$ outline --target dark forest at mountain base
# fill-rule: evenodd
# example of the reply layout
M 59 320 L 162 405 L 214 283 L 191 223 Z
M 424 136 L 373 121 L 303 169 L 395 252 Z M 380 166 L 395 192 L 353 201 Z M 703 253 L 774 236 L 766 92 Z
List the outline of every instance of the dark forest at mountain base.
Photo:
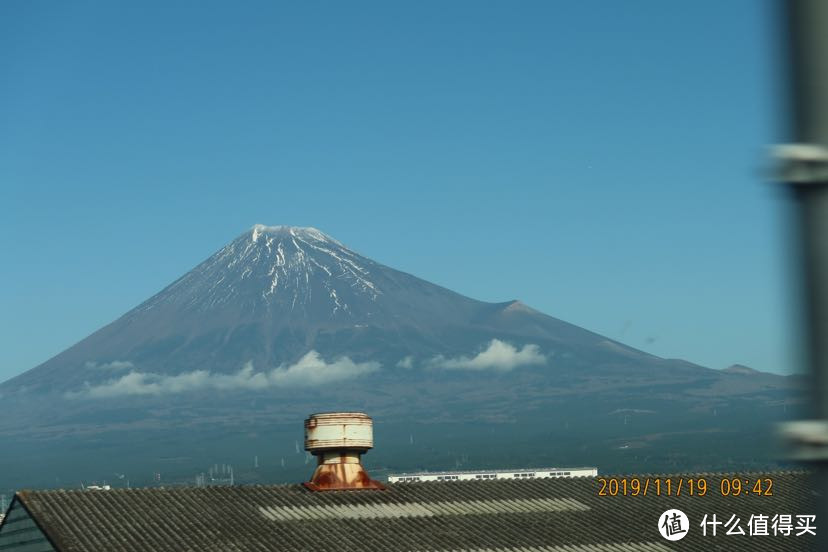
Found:
M 364 455 L 365 464 L 376 477 L 399 472 L 430 470 L 597 466 L 600 473 L 666 473 L 712 471 L 741 472 L 771 469 L 786 465 L 773 439 L 773 423 L 794 416 L 793 408 L 762 405 L 747 399 L 735 400 L 708 411 L 665 410 L 668 401 L 637 401 L 631 409 L 628 401 L 605 398 L 598 402 L 572 398 L 546 407 L 523 409 L 504 421 L 453 422 L 449 420 L 420 422 L 393 417 L 375 419 L 375 449 Z M 259 418 L 246 423 L 226 425 L 208 421 L 191 427 L 123 430 L 111 429 L 92 434 L 87 430 L 71 436 L 3 438 L 0 459 L 0 489 L 52 487 L 78 487 L 92 482 L 134 486 L 194 484 L 196 476 L 216 464 L 233 465 L 236 484 L 294 483 L 308 479 L 316 462 L 302 450 L 303 430 L 299 416 L 291 423 L 268 424 Z M 450 418 L 453 409 L 447 409 L 445 418 Z M 161 474 L 160 482 L 154 480 L 156 472 Z

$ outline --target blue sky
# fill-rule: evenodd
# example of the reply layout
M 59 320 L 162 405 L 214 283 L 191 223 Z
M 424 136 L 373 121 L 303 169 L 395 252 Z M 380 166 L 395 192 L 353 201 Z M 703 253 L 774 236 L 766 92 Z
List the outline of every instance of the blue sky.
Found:
M 544 312 L 661 356 L 681 358 L 720 369 L 736 362 L 784 374 L 798 369 L 786 235 L 786 204 L 776 185 L 764 180 L 767 145 L 781 140 L 780 77 L 772 4 L 755 0 L 666 2 L 660 0 L 501 2 L 457 1 L 379 2 L 42 2 L 25 0 L 0 3 L 0 249 L 0 381 L 36 366 L 148 298 L 255 223 L 316 226 L 368 257 L 484 301 L 519 299 Z

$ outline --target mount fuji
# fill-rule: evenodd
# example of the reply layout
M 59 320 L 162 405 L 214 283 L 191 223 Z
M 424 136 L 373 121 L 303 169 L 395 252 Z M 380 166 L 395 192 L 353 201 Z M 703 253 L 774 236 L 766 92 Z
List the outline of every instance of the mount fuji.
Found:
M 467 441 L 463 451 L 485 447 L 492 462 L 510 463 L 483 444 L 499 430 L 515 451 L 550 461 L 598 462 L 620 469 L 644 461 L 649 469 L 730 467 L 757 466 L 756 436 L 766 431 L 766 422 L 786 417 L 789 406 L 801 402 L 800 380 L 748 370 L 714 370 L 680 360 L 662 359 L 542 313 L 516 300 L 496 304 L 478 301 L 364 257 L 315 228 L 255 225 L 157 294 L 47 362 L 0 384 L 0 403 L 15 416 L 0 417 L 0 443 L 22 455 L 76 454 L 78 465 L 87 465 L 86 446 L 104 446 L 115 470 L 130 458 L 191 458 L 175 468 L 182 474 L 194 469 L 193 452 L 205 441 L 228 443 L 240 435 L 249 436 L 249 449 L 268 450 L 257 438 L 282 426 L 289 435 L 312 410 L 364 409 L 390 427 L 428 426 L 432 441 L 414 460 L 402 444 L 388 445 L 386 464 L 399 467 L 442 466 L 436 443 L 459 430 Z M 13 455 L 0 455 L 0 473 L 26 471 Z M 128 444 L 144 439 L 154 443 L 149 449 Z M 714 446 L 710 453 L 699 457 L 699 446 Z M 289 450 L 294 440 L 283 436 Z
M 346 358 L 354 367 L 366 366 L 365 372 L 404 367 L 451 367 L 455 369 L 510 370 L 522 364 L 545 365 L 556 355 L 585 359 L 603 355 L 604 360 L 648 365 L 661 363 L 660 359 L 538 312 L 520 302 L 488 303 L 477 301 L 363 257 L 336 240 L 313 228 L 256 225 L 153 297 L 79 343 L 41 365 L 1 385 L 0 392 L 11 394 L 18 390 L 81 393 L 112 381 L 113 375 L 144 374 L 168 378 L 193 373 L 234 375 L 246 367 L 252 378 L 280 366 L 290 367 L 310 355 L 320 363 L 319 381 L 324 383 L 327 363 Z M 157 385 L 143 389 L 146 394 L 166 393 L 159 379 Z M 180 379 L 176 388 L 182 390 L 188 386 Z M 120 390 L 129 395 L 128 385 Z

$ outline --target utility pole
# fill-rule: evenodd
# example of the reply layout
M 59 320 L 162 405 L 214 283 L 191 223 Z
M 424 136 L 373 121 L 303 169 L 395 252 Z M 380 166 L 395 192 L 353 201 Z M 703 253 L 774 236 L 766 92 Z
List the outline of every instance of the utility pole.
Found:
M 818 535 L 820 551 L 828 549 L 828 468 L 828 3 L 824 0 L 783 0 L 790 73 L 781 77 L 791 84 L 789 92 L 791 144 L 776 148 L 780 164 L 779 179 L 786 183 L 795 203 L 799 274 L 801 283 L 800 302 L 804 317 L 804 345 L 810 374 L 811 406 L 807 420 L 789 423 L 783 430 L 791 445 L 791 455 L 794 459 L 809 462 L 815 470 L 813 489 L 818 496 L 817 524 L 822 523 L 823 529 Z

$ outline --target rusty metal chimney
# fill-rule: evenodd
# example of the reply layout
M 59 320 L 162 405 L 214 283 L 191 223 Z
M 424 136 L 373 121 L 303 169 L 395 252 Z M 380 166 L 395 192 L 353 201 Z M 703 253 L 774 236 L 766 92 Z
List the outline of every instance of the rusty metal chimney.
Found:
M 344 490 L 385 489 L 383 485 L 371 479 L 361 463 L 361 455 L 373 447 L 373 428 L 372 419 L 364 413 L 356 412 L 313 413 L 304 421 L 305 433 L 305 449 L 317 457 L 317 467 L 310 481 L 303 484 L 312 491 Z

